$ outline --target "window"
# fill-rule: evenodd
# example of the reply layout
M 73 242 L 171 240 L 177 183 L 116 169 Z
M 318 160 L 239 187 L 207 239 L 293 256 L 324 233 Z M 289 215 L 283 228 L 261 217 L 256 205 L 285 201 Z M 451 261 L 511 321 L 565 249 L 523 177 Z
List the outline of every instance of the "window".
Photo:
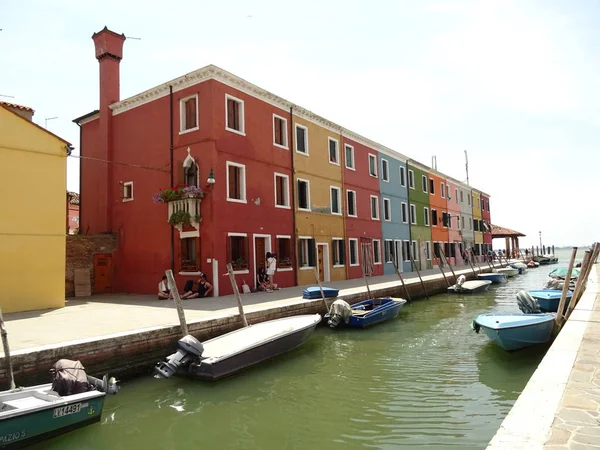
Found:
M 441 182 L 440 185 L 440 193 L 442 198 L 445 198 L 445 186 L 443 182 Z
M 298 239 L 299 255 L 299 261 L 301 268 L 314 268 L 316 264 L 315 251 L 315 240 L 311 238 L 301 237 Z
M 373 240 L 373 263 L 376 264 L 381 264 L 381 246 L 380 248 L 381 243 L 380 240 Z
M 190 161 L 189 167 L 185 167 L 184 163 L 184 184 L 187 184 L 189 186 L 199 186 L 198 167 L 196 163 Z
M 330 187 L 331 214 L 340 215 L 342 214 L 341 203 L 340 196 L 341 198 L 341 189 L 337 187 Z
M 400 185 L 404 187 L 406 186 L 405 173 L 405 169 L 404 167 L 400 167 L 399 169 L 399 173 Z
M 290 208 L 289 187 L 289 176 L 284 174 L 276 173 L 274 174 L 275 190 L 275 207 L 282 208 Z
M 181 238 L 180 241 L 181 269 L 182 272 L 195 272 L 198 270 L 196 254 L 196 238 Z
M 457 227 L 460 231 L 461 227 L 461 217 L 459 216 L 456 217 L 457 221 Z
M 471 206 L 471 196 L 469 193 L 467 197 L 468 203 L 468 205 Z
M 356 192 L 351 190 L 347 190 L 347 215 L 351 217 L 357 217 L 356 200 Z
M 248 270 L 249 253 L 248 248 L 248 239 L 246 234 L 240 233 L 229 233 L 227 245 L 227 262 L 232 264 L 234 271 L 239 271 Z
M 386 198 L 383 199 L 383 204 L 384 220 L 387 221 L 391 221 L 391 200 Z
M 298 179 L 297 182 L 298 207 L 299 210 L 311 211 L 310 198 L 310 185 L 308 180 Z
M 244 111 L 244 102 L 241 100 L 227 94 L 226 95 L 226 130 L 235 132 L 241 134 L 245 134 Z
M 302 125 L 296 124 L 296 152 L 307 155 L 309 154 L 308 145 L 308 129 Z
M 227 201 L 246 203 L 246 182 L 245 165 L 227 161 Z
M 474 230 L 475 232 L 479 232 L 480 231 L 479 228 L 479 222 L 478 220 L 474 220 Z
M 370 176 L 377 177 L 377 159 L 376 155 L 370 154 L 368 155 L 369 161 L 369 172 Z
M 448 224 L 448 228 L 452 228 L 452 217 L 451 213 L 448 213 L 447 215 L 448 219 L 447 220 Z
M 462 217 L 462 222 L 461 220 L 462 224 L 462 229 L 466 228 L 465 227 L 465 220 L 464 216 L 460 216 Z
M 132 201 L 134 200 L 133 189 L 133 182 L 127 182 L 123 183 L 123 202 L 127 202 Z
M 427 177 L 424 175 L 422 175 L 422 189 L 424 193 L 428 193 L 428 186 Z
M 442 226 L 445 228 L 449 227 L 448 226 L 448 214 L 445 212 L 443 212 L 442 215 Z
M 417 241 L 412 241 L 412 255 L 414 260 L 417 261 L 419 260 L 419 254 Z
M 333 253 L 333 257 L 334 267 L 339 267 L 345 265 L 345 249 L 344 240 L 340 238 L 333 238 L 332 241 Z
M 406 240 L 404 241 L 403 242 L 403 249 L 404 261 L 410 261 L 411 255 L 410 241 Z
M 463 203 L 464 203 L 464 191 L 461 190 L 460 193 L 460 202 Z
M 411 224 L 415 225 L 417 224 L 416 215 L 416 208 L 414 204 L 410 204 L 410 220 Z
M 428 207 L 424 207 L 424 224 L 425 226 L 429 226 L 430 225 L 429 220 L 429 209 Z
M 431 211 L 431 218 L 432 218 L 431 222 L 432 226 L 437 226 L 438 224 L 437 210 L 433 209 Z
M 446 190 L 447 198 L 448 200 L 452 199 L 450 197 L 450 188 L 448 184 L 446 184 Z
M 407 204 L 403 202 L 401 204 L 401 219 L 403 223 L 408 223 Z
M 334 139 L 330 138 L 328 138 L 329 158 L 329 162 L 336 165 L 340 165 L 339 156 L 339 152 L 338 141 Z
M 350 238 L 349 241 L 349 246 L 350 266 L 358 266 L 359 264 L 358 253 L 358 239 L 354 238 Z
M 387 263 L 393 263 L 394 250 L 393 249 L 393 241 L 391 240 L 387 240 L 387 238 L 384 242 L 384 261 Z
M 414 174 L 415 173 L 411 170 L 408 170 L 408 176 L 409 188 L 414 189 L 415 189 Z
M 434 195 L 435 193 L 435 187 L 434 180 L 431 178 L 429 178 L 429 191 L 431 195 Z
M 371 208 L 371 218 L 374 220 L 379 220 L 379 210 L 378 197 L 376 196 L 370 196 Z
M 180 134 L 198 129 L 198 95 L 194 95 L 180 100 Z
M 352 170 L 355 170 L 354 155 L 354 150 L 353 146 L 346 144 L 345 147 L 345 167 Z
M 276 236 L 277 260 L 277 267 L 281 269 L 292 268 L 291 236 Z
M 441 258 L 440 245 L 440 243 L 434 241 L 433 246 L 433 253 L 436 258 Z
M 288 144 L 287 119 L 273 114 L 273 133 L 274 131 L 273 141 L 274 145 L 287 149 L 288 148 Z
M 389 182 L 389 164 L 387 160 L 383 159 L 381 160 L 382 170 L 382 180 L 386 182 Z
M 459 203 L 458 188 L 455 188 L 455 200 L 457 204 Z
M 472 230 L 473 230 L 473 221 L 472 217 L 469 217 L 469 229 Z
M 425 255 L 427 260 L 431 260 L 431 243 L 428 241 L 426 241 L 425 244 Z

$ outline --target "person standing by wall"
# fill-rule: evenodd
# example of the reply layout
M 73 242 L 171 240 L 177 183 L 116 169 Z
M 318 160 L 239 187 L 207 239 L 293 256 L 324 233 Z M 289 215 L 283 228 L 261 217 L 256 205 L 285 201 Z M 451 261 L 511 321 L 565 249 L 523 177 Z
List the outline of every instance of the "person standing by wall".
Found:
M 269 278 L 269 290 L 272 290 L 271 291 L 275 289 L 274 280 L 274 276 L 276 269 L 276 255 L 275 253 L 267 252 L 266 254 L 267 268 L 267 274 Z

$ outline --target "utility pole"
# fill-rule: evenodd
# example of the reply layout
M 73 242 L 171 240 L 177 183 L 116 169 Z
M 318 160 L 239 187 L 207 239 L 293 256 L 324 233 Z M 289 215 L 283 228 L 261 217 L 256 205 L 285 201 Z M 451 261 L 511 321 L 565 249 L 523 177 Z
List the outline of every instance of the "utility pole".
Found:
M 542 233 L 543 232 L 539 231 L 539 238 L 540 252 L 542 248 Z
M 465 156 L 466 177 L 467 181 L 467 185 L 469 185 L 469 180 L 468 163 L 468 159 L 467 150 L 464 150 Z

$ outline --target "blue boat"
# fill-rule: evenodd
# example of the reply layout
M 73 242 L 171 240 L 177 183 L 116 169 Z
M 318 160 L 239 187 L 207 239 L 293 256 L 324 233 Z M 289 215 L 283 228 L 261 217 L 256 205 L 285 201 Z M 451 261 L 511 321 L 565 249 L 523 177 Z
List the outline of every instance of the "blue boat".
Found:
M 406 300 L 387 297 L 383 298 L 369 299 L 350 306 L 342 300 L 336 300 L 332 306 L 330 312 L 325 315 L 329 326 L 333 328 L 337 327 L 340 323 L 348 327 L 365 328 L 394 318 L 398 316 L 400 310 L 407 302 Z
M 481 273 L 483 274 L 478 274 L 478 279 L 481 280 L 486 280 L 490 281 L 494 284 L 506 283 L 507 279 L 507 275 L 503 273 Z
M 524 314 L 525 313 L 488 313 L 479 315 L 473 322 L 472 326 L 477 333 L 482 330 L 492 342 L 507 351 L 513 351 L 537 344 L 541 344 L 549 342 L 552 336 L 552 332 L 556 315 L 552 313 Z
M 321 290 L 319 286 L 312 286 L 307 288 L 303 292 L 303 299 L 318 299 L 322 298 Z M 336 289 L 327 287 L 322 287 L 325 298 L 334 298 L 338 296 L 339 290 L 340 289 Z
M 545 289 L 541 290 L 529 290 L 527 291 L 537 302 L 541 311 L 546 312 L 557 312 L 562 292 L 561 290 L 549 289 Z M 572 290 L 567 292 L 566 304 L 568 305 L 570 299 L 572 295 Z

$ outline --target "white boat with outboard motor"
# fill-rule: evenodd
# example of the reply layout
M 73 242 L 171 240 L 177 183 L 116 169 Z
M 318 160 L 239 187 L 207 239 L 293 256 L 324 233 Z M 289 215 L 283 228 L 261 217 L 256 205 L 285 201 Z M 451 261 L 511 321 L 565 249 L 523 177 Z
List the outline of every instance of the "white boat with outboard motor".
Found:
M 465 275 L 460 275 L 457 280 L 456 284 L 447 288 L 448 293 L 453 293 L 468 294 L 481 292 L 487 290 L 491 283 L 493 282 L 488 280 L 484 280 L 466 281 Z

